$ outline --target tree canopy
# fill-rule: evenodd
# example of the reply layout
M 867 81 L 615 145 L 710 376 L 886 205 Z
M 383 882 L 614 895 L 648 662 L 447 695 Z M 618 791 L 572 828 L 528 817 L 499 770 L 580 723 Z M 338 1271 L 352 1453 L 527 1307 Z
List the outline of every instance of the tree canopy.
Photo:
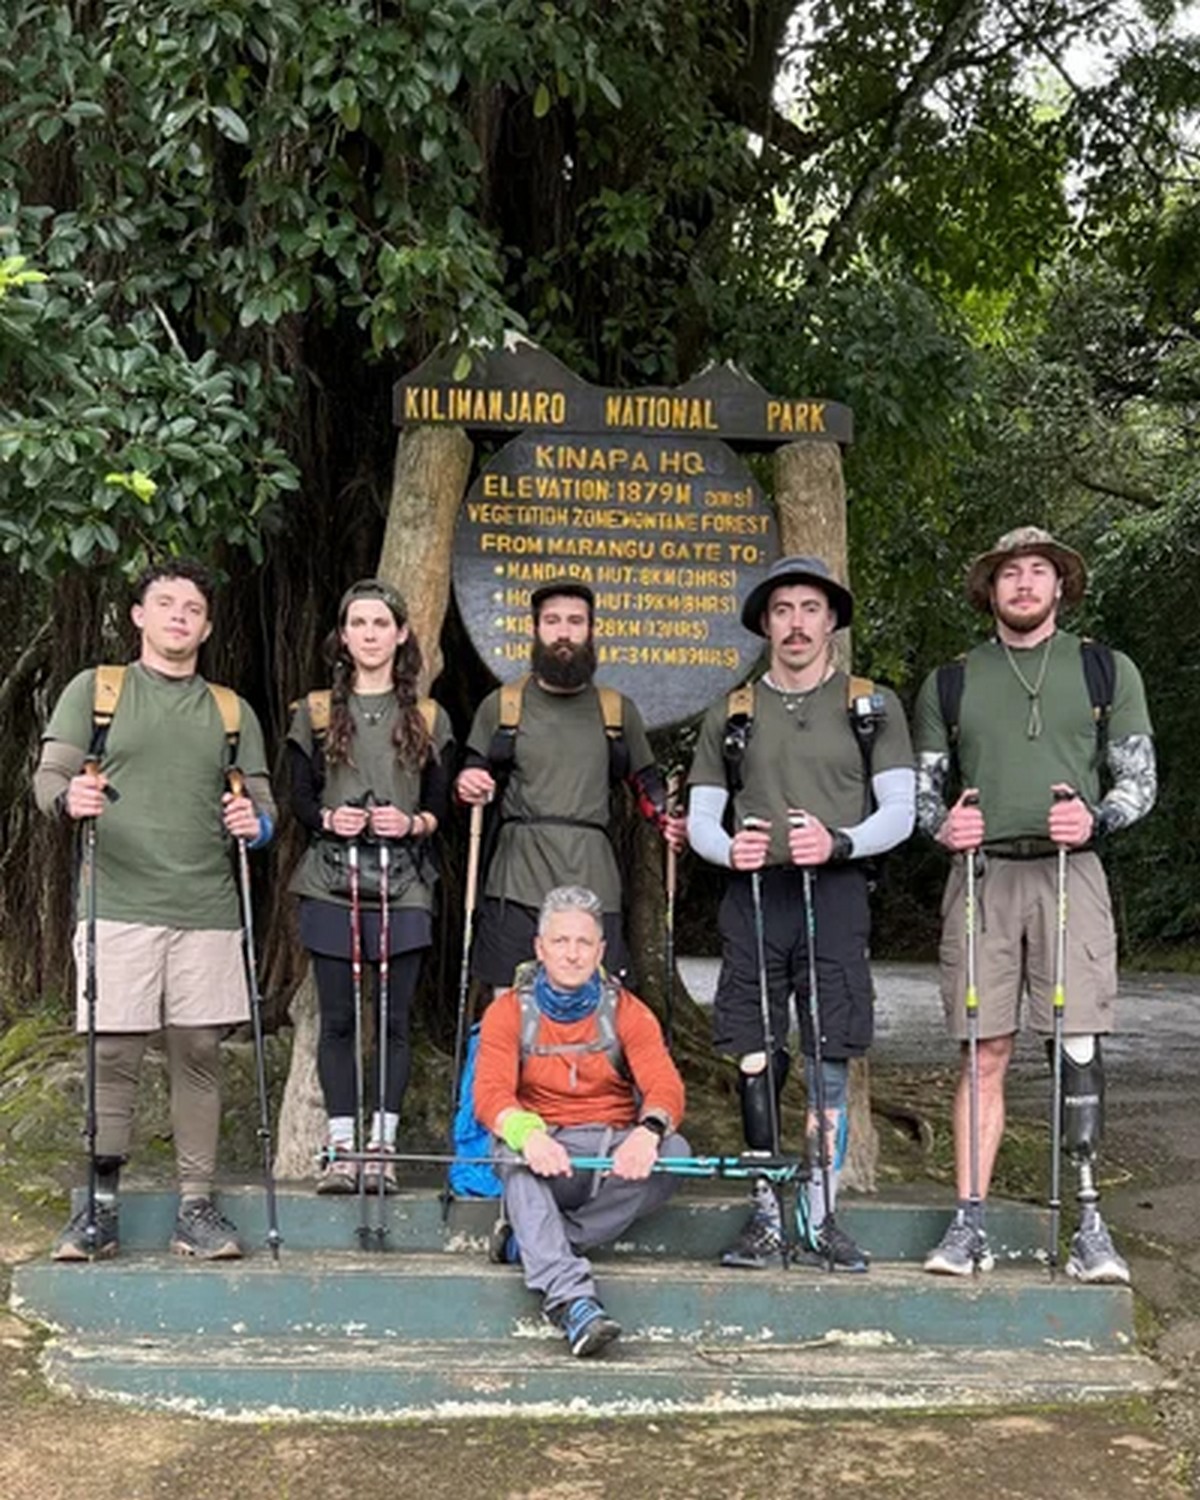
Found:
M 389 386 L 439 342 L 472 350 L 521 328 L 587 377 L 625 385 L 679 382 L 713 359 L 733 359 L 773 390 L 826 394 L 855 408 L 859 441 L 848 456 L 852 566 L 862 605 L 857 648 L 868 666 L 906 691 L 970 629 L 959 585 L 965 556 L 1020 519 L 1048 522 L 1094 552 L 1097 585 L 1091 619 L 1144 657 L 1166 757 L 1185 745 L 1191 719 L 1174 663 L 1189 644 L 1185 610 L 1157 620 L 1169 598 L 1185 599 L 1196 528 L 1197 46 L 1170 0 L 1097 4 L 1082 0 L 839 0 L 800 6 L 780 0 L 82 0 L 61 4 L 11 0 L 0 77 L 0 700 L 15 727 L 0 763 L 4 914 L 17 938 L 8 966 L 22 985 L 61 971 L 48 946 L 66 897 L 16 875 L 63 851 L 30 821 L 23 789 L 47 700 L 77 667 L 120 644 L 120 581 L 150 553 L 189 551 L 213 558 L 240 586 L 225 598 L 214 643 L 217 671 L 243 684 L 277 739 L 286 703 L 319 672 L 318 644 L 346 579 L 375 565 L 394 449 Z M 1129 910 L 1143 939 L 1195 939 L 1195 905 L 1137 900 Z

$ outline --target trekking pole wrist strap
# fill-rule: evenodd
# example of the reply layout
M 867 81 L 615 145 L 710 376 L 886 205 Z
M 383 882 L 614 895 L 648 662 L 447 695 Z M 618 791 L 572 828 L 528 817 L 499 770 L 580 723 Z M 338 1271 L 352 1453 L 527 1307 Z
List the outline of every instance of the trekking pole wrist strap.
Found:
M 531 1111 L 515 1110 L 506 1117 L 500 1128 L 500 1135 L 505 1144 L 514 1152 L 521 1153 L 529 1137 L 536 1132 L 546 1130 L 546 1125 L 541 1116 Z
M 263 811 L 257 811 L 259 830 L 255 838 L 247 843 L 247 849 L 256 849 L 264 846 L 269 843 L 274 833 L 274 822 L 270 815 Z

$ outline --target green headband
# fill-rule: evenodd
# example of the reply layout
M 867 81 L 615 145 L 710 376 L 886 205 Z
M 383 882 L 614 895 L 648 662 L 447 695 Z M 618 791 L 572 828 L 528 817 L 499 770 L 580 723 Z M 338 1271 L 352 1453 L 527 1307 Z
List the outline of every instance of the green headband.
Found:
M 380 598 L 388 607 L 400 625 L 407 622 L 407 608 L 403 596 L 395 589 L 380 579 L 369 578 L 357 581 L 346 590 L 340 602 L 338 614 L 339 623 L 343 622 L 351 604 L 357 600 L 367 598 Z

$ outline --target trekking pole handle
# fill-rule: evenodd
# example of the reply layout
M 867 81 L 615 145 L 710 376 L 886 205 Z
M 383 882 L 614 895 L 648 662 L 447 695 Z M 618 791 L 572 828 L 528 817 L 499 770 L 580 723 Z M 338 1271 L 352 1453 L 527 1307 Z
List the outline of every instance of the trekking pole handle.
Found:
M 1052 793 L 1053 800 L 1056 804 L 1075 799 L 1080 795 L 1076 791 L 1059 787 L 1054 789 Z
M 99 757 L 90 754 L 85 760 L 81 769 L 82 773 L 90 777 L 94 780 L 98 779 L 101 773 Z M 107 801 L 114 803 L 120 799 L 120 793 L 110 784 L 106 784 L 102 789 L 102 794 Z
M 227 786 L 232 796 L 236 798 L 245 795 L 245 777 L 240 768 L 235 766 L 229 768 L 226 773 Z

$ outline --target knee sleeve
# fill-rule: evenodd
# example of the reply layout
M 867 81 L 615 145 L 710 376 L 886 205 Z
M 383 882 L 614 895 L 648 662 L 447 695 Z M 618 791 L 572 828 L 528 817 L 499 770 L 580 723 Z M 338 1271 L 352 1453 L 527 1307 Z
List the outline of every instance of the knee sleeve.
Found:
M 1098 1152 L 1102 1137 L 1104 1098 L 1104 1078 L 1100 1038 L 1088 1036 L 1066 1039 L 1063 1050 L 1062 1129 L 1064 1151 L 1072 1157 L 1092 1160 Z M 1077 1060 L 1082 1054 L 1087 1058 L 1083 1061 Z
M 766 1053 L 746 1055 L 741 1061 L 738 1078 L 739 1095 L 742 1111 L 744 1138 L 749 1150 L 770 1152 L 774 1146 L 771 1126 L 772 1110 L 770 1091 L 772 1085 L 766 1065 Z M 773 1078 L 776 1107 L 788 1074 L 790 1059 L 786 1052 L 776 1052 L 774 1059 Z M 759 1064 L 754 1071 L 747 1070 L 747 1064 Z

